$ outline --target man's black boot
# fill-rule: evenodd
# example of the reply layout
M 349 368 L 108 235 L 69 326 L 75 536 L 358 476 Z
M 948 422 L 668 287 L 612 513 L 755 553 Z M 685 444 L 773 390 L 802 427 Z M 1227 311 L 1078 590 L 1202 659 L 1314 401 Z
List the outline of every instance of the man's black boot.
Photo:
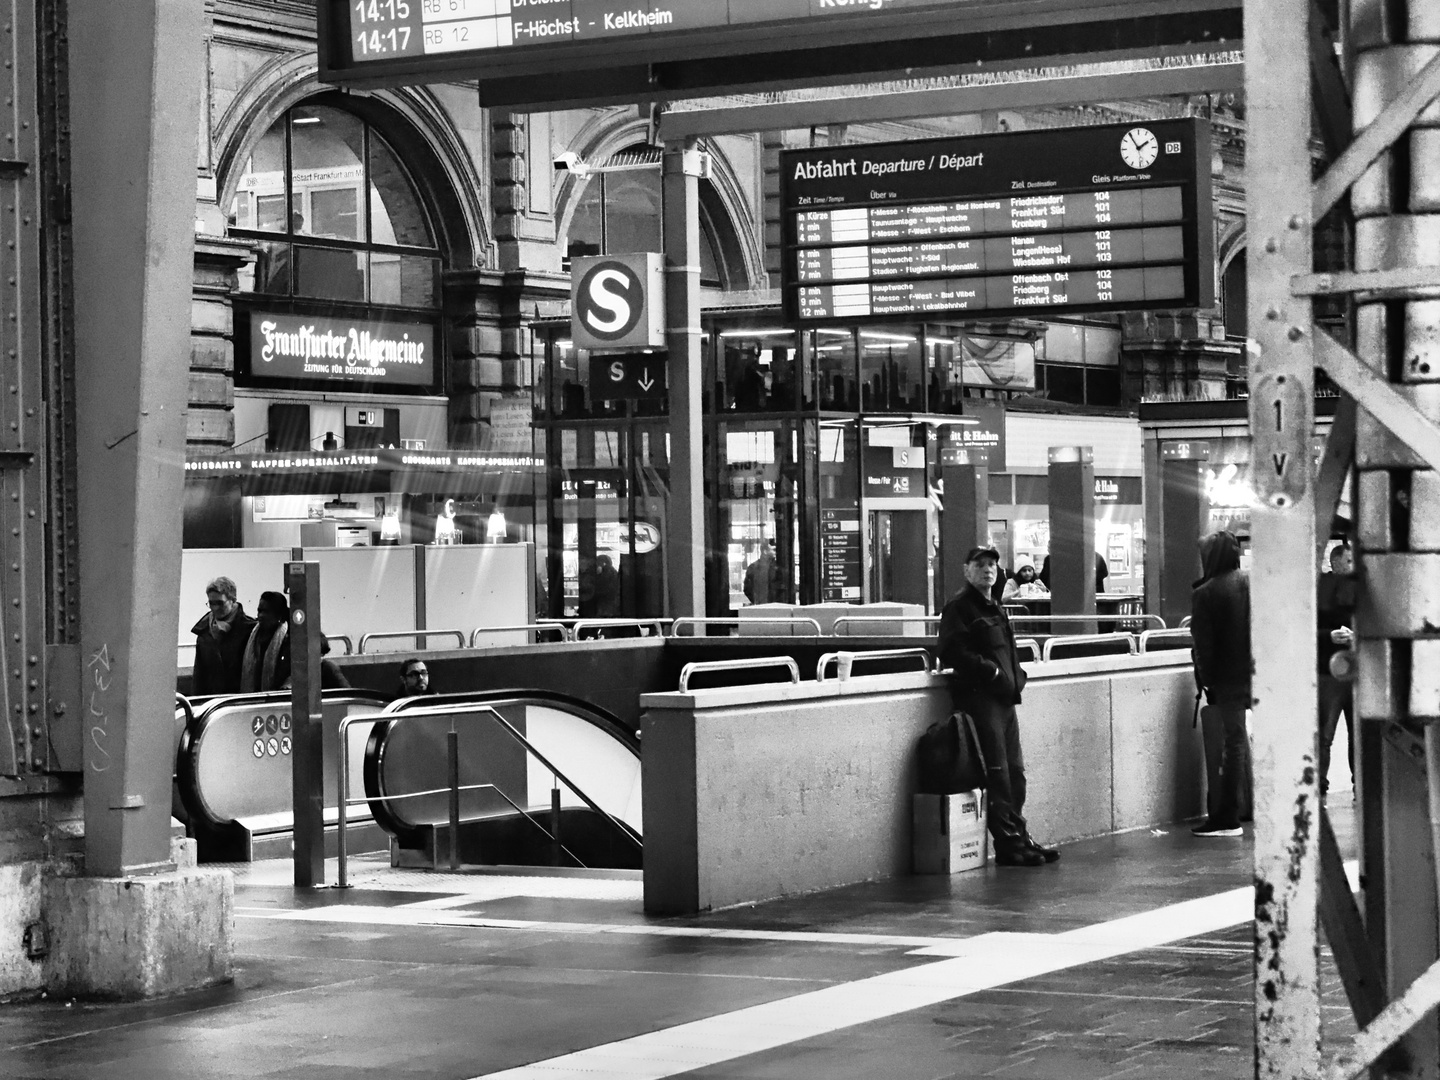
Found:
M 1005 847 L 997 848 L 995 855 L 995 861 L 998 866 L 1035 867 L 1045 865 L 1045 857 L 1037 851 L 1025 846 Z
M 1038 853 L 1043 858 L 1044 862 L 1049 863 L 1057 862 L 1060 858 L 1060 853 L 1059 849 L 1043 846 L 1032 838 L 1027 836 L 1026 841 L 1026 849 Z

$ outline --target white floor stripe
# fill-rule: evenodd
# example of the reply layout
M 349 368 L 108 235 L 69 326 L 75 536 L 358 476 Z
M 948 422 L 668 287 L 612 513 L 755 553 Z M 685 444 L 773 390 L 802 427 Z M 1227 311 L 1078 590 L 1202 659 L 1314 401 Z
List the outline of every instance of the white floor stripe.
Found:
M 479 1077 L 474 1080 L 657 1080 L 832 1032 L 1065 969 L 1220 930 L 1253 918 L 1253 890 L 1244 888 L 1054 935 L 994 933 L 952 942 L 944 938 L 919 950 L 919 955 L 945 955 L 951 958 L 755 1006 Z

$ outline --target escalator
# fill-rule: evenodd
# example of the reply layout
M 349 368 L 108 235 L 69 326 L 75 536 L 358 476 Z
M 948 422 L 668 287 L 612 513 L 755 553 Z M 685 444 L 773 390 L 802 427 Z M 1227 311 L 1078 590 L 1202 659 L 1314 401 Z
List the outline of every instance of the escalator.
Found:
M 372 726 L 364 745 L 363 781 L 365 801 L 375 822 L 391 835 L 392 865 L 433 868 L 453 864 L 640 868 L 642 835 L 639 739 L 634 729 L 598 707 L 565 695 L 536 689 L 407 698 L 390 705 Z

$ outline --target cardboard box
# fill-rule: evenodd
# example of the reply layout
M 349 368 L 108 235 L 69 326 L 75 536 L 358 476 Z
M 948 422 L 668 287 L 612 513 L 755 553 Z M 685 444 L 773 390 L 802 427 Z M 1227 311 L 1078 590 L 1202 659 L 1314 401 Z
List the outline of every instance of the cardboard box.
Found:
M 943 795 L 919 794 L 913 796 L 913 833 L 912 842 L 913 870 L 915 874 L 951 874 L 983 868 L 988 862 L 988 838 L 984 789 Z

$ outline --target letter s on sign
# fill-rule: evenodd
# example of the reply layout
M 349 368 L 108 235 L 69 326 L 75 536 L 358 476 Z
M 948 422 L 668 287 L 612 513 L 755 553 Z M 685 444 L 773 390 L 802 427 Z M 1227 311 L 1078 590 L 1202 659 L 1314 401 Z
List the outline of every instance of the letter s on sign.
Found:
M 625 369 L 622 363 L 618 362 L 614 362 L 609 367 L 609 376 L 612 382 L 618 383 L 623 381 L 625 374 Z
M 614 333 L 626 325 L 631 319 L 631 306 L 624 292 L 611 289 L 612 284 L 622 290 L 628 285 L 626 278 L 617 270 L 605 269 L 595 274 L 589 282 L 589 294 L 590 306 L 586 313 L 587 320 L 596 331 L 603 333 Z M 601 313 L 608 313 L 608 317 Z

